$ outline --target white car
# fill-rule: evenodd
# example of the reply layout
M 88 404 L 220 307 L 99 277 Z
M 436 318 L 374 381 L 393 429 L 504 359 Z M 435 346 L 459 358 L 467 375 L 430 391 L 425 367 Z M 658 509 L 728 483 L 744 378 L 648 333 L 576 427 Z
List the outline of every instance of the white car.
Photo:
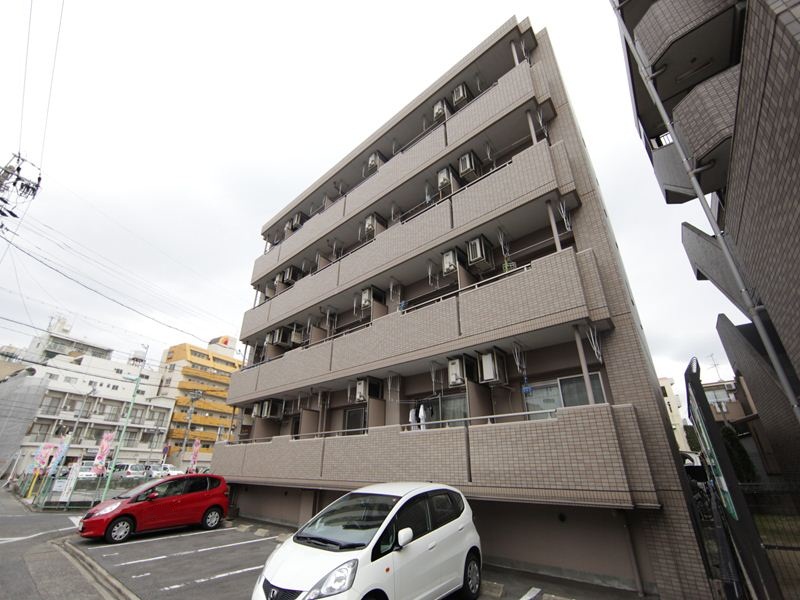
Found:
M 172 465 L 167 463 L 167 464 L 146 465 L 146 472 L 148 477 L 155 478 L 161 478 L 173 475 L 180 475 L 185 474 L 184 471 L 178 469 Z
M 382 598 L 405 600 L 435 600 L 460 589 L 464 598 L 475 600 L 481 592 L 481 548 L 479 536 L 472 521 L 472 510 L 464 497 L 457 489 L 444 485 L 425 483 L 386 483 L 368 486 L 347 494 L 330 505 L 299 529 L 297 533 L 274 550 L 268 559 L 252 593 L 252 600 L 274 600 L 287 597 L 308 600 L 335 596 L 336 600 L 356 600 Z
M 93 470 L 92 465 L 81 465 L 79 468 L 78 479 L 97 479 L 97 474 Z

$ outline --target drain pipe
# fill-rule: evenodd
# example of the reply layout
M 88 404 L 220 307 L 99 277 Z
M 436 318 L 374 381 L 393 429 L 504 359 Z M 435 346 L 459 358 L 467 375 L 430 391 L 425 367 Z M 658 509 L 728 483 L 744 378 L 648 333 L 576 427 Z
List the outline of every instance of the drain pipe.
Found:
M 652 77 L 648 75 L 630 33 L 624 23 L 620 10 L 625 1 L 610 0 L 618 21 L 619 27 L 627 46 L 635 60 L 646 89 L 674 143 L 693 189 L 716 238 L 730 272 L 733 276 L 749 317 L 752 321 L 767 352 L 771 364 L 777 376 L 783 391 L 789 402 L 796 419 L 800 422 L 800 407 L 795 394 L 759 313 L 759 308 L 753 300 L 746 286 L 728 245 L 705 198 L 696 176 L 699 171 L 693 168 L 688 159 L 688 155 L 676 133 L 673 125 L 655 89 Z

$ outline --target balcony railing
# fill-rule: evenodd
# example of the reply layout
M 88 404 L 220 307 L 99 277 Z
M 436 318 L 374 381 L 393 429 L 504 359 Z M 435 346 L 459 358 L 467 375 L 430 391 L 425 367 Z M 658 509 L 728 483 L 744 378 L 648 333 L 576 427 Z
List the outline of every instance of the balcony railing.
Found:
M 233 482 L 270 485 L 296 485 L 347 488 L 355 488 L 372 481 L 413 480 L 439 481 L 457 486 L 472 498 L 507 499 L 534 502 L 626 508 L 656 508 L 658 503 L 634 409 L 631 405 L 614 406 L 600 404 L 556 410 L 437 422 L 440 427 L 411 430 L 408 426 L 394 425 L 369 428 L 364 434 L 352 435 L 353 431 L 341 431 L 292 437 L 282 436 L 236 444 L 218 444 L 215 448 L 212 469 Z

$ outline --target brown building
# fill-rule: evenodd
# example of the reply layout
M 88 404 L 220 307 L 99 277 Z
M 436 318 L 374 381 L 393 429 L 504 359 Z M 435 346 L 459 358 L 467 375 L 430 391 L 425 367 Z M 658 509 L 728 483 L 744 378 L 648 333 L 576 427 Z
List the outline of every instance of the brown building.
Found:
M 800 282 L 797 235 L 800 218 L 797 191 L 800 180 L 800 10 L 795 0 L 673 0 L 617 2 L 618 12 L 678 137 L 673 140 L 646 90 L 634 56 L 628 48 L 632 92 L 639 130 L 667 203 L 682 203 L 697 197 L 680 162 L 676 141 L 682 146 L 703 193 L 709 195 L 711 211 L 727 243 L 788 379 L 784 388 L 753 323 L 735 327 L 726 316 L 720 315 L 716 327 L 738 381 L 744 378 L 767 437 L 785 475 L 800 476 L 800 411 L 797 406 L 798 382 L 796 374 L 800 368 L 800 321 L 797 317 Z M 748 310 L 730 269 L 726 266 L 718 239 L 684 223 L 682 235 L 684 247 L 698 279 L 708 279 L 747 315 Z
M 529 23 L 512 18 L 262 227 L 267 251 L 256 260 L 251 281 L 258 294 L 255 306 L 244 315 L 241 339 L 248 347 L 243 371 L 233 374 L 228 402 L 251 414 L 250 438 L 215 448 L 212 468 L 233 483 L 239 513 L 254 518 L 297 525 L 345 491 L 376 481 L 433 480 L 458 486 L 471 500 L 488 563 L 626 589 L 656 592 L 663 598 L 709 598 L 710 591 L 688 515 L 670 427 L 602 199 L 561 80 L 546 30 L 534 35 Z

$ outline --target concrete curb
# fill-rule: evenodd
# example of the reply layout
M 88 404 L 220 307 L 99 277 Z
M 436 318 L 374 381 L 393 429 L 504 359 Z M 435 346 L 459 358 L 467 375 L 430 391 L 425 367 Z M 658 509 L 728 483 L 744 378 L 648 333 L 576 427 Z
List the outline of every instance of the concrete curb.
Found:
M 67 541 L 71 538 L 68 536 L 49 541 L 76 562 L 91 577 L 93 582 L 97 584 L 111 598 L 119 600 L 141 600 L 139 597 L 129 590 L 95 561 Z

